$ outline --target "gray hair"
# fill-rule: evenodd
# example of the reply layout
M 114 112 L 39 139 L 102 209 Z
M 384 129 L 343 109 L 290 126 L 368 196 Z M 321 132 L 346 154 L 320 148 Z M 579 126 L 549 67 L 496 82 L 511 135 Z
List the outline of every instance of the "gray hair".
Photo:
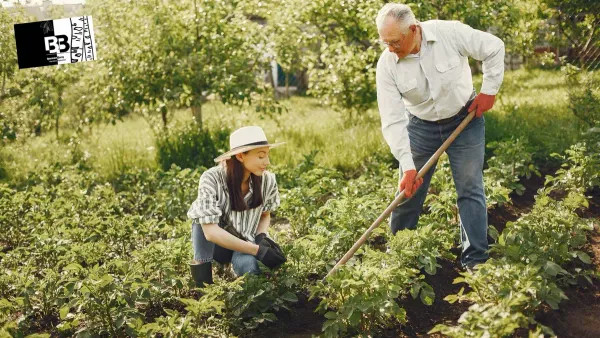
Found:
M 385 21 L 389 17 L 393 17 L 399 24 L 402 32 L 407 32 L 409 25 L 417 24 L 417 21 L 411 9 L 408 5 L 396 3 L 386 3 L 381 9 L 378 13 L 376 19 L 376 23 L 378 31 L 380 31 Z

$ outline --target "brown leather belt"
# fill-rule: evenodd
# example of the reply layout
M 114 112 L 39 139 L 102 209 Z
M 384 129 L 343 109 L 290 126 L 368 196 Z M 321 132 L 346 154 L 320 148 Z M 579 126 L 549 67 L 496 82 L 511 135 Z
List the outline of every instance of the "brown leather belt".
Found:
M 419 118 L 415 116 L 419 120 L 429 124 L 439 125 L 443 125 L 454 121 L 466 117 L 466 116 L 468 112 L 468 108 L 474 99 L 476 95 L 474 91 L 470 98 L 467 102 L 459 111 L 458 113 L 448 118 L 446 118 L 434 121 L 424 120 Z

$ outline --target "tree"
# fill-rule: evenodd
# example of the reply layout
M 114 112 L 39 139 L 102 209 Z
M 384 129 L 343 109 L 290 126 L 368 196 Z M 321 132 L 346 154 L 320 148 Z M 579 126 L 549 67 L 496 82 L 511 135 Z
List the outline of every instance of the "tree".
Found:
M 14 24 L 22 22 L 26 19 L 23 11 L 21 10 L 11 13 L 9 13 L 7 9 L 0 7 L 0 76 L 1 80 L 0 87 L 0 104 L 8 95 L 6 89 L 7 84 L 14 76 L 17 69 L 17 58 L 14 28 Z M 16 89 L 14 92 L 18 92 Z
M 138 107 L 147 112 L 154 111 L 161 113 L 163 125 L 167 126 L 167 106 L 191 107 L 196 121 L 201 127 L 202 123 L 201 106 L 208 96 L 213 94 L 224 103 L 238 104 L 251 103 L 254 95 L 263 94 L 260 75 L 266 69 L 268 60 L 264 56 L 265 36 L 257 23 L 250 21 L 244 11 L 245 7 L 237 1 L 229 0 L 216 1 L 202 0 L 190 0 L 173 2 L 150 0 L 123 3 L 115 0 L 93 2 L 92 7 L 99 23 L 97 38 L 102 49 L 99 52 L 108 70 L 106 82 L 111 82 L 120 97 L 118 104 L 129 110 Z
M 77 67 L 73 65 L 58 65 L 54 66 L 50 66 L 23 70 L 23 76 L 18 83 L 23 89 L 26 99 L 19 108 L 35 107 L 34 114 L 39 115 L 38 121 L 34 127 L 35 135 L 40 135 L 45 125 L 53 126 L 57 142 L 59 137 L 60 118 L 65 111 L 64 95 L 67 88 L 75 84 L 79 77 L 81 67 Z
M 313 51 L 316 61 L 312 66 L 310 71 L 311 77 L 310 92 L 331 104 L 346 117 L 347 121 L 355 121 L 363 116 L 363 112 L 372 106 L 376 99 L 375 78 L 375 71 L 378 58 L 383 49 L 378 42 L 378 34 L 375 23 L 376 14 L 386 1 L 378 0 L 317 0 L 294 7 L 299 10 L 300 21 L 317 30 L 313 42 L 321 48 Z M 428 2 L 418 1 L 406 1 L 420 21 L 434 19 L 459 20 L 473 27 L 484 31 L 491 30 L 504 41 L 508 52 L 521 53 L 531 53 L 537 30 L 541 22 L 537 2 L 532 3 L 524 0 L 491 0 L 475 1 L 453 0 L 433 0 Z M 290 7 L 294 0 L 286 0 L 283 5 Z M 291 38 L 288 43 L 295 44 Z
M 280 65 L 285 75 L 285 85 L 286 91 L 285 96 L 289 96 L 289 74 L 296 74 L 302 77 L 310 65 L 315 63 L 315 53 L 311 53 L 311 49 L 319 48 L 315 43 L 315 38 L 318 31 L 304 22 L 300 11 L 296 10 L 303 6 L 305 2 L 297 0 L 288 0 L 283 2 L 270 0 L 266 2 L 262 1 L 258 2 L 259 6 L 253 9 L 253 13 L 266 19 L 266 27 L 269 44 L 267 46 L 272 59 L 270 59 Z M 300 88 L 302 79 L 297 79 Z
M 583 69 L 590 68 L 600 65 L 600 2 L 592 0 L 570 0 L 566 1 L 548 0 L 543 1 L 551 10 L 551 20 L 548 20 L 549 29 L 547 39 L 551 41 L 558 47 L 568 47 L 571 51 L 570 60 L 576 60 Z

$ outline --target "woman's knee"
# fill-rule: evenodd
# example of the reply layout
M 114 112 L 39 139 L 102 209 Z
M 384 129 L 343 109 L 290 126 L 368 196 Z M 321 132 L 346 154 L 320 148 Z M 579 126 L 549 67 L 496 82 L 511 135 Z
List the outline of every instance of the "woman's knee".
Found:
M 210 242 L 205 238 L 201 225 L 193 223 L 192 226 L 192 234 L 191 232 L 192 239 L 193 257 L 194 261 L 203 263 L 212 261 L 213 259 L 214 243 Z
M 236 275 L 241 276 L 247 273 L 256 275 L 261 273 L 258 263 L 258 261 L 255 257 L 251 255 L 234 252 L 232 259 L 232 263 L 234 271 Z

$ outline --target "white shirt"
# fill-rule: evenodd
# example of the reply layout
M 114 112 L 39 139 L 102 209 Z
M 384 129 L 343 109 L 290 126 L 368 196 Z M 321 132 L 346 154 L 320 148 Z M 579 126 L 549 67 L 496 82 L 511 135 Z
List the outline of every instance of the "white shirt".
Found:
M 410 54 L 402 59 L 387 49 L 381 54 L 377 66 L 376 77 L 377 97 L 382 126 L 383 135 L 392 153 L 400 163 L 401 168 L 404 172 L 415 168 L 411 153 L 407 128 L 408 120 L 405 110 L 424 120 L 435 121 L 453 116 L 462 108 L 471 96 L 473 89 L 471 71 L 468 61 L 469 56 L 483 62 L 483 82 L 480 92 L 489 95 L 496 95 L 503 80 L 505 50 L 503 41 L 494 35 L 476 29 L 457 21 L 432 20 L 419 23 L 422 33 L 421 51 L 417 54 Z

